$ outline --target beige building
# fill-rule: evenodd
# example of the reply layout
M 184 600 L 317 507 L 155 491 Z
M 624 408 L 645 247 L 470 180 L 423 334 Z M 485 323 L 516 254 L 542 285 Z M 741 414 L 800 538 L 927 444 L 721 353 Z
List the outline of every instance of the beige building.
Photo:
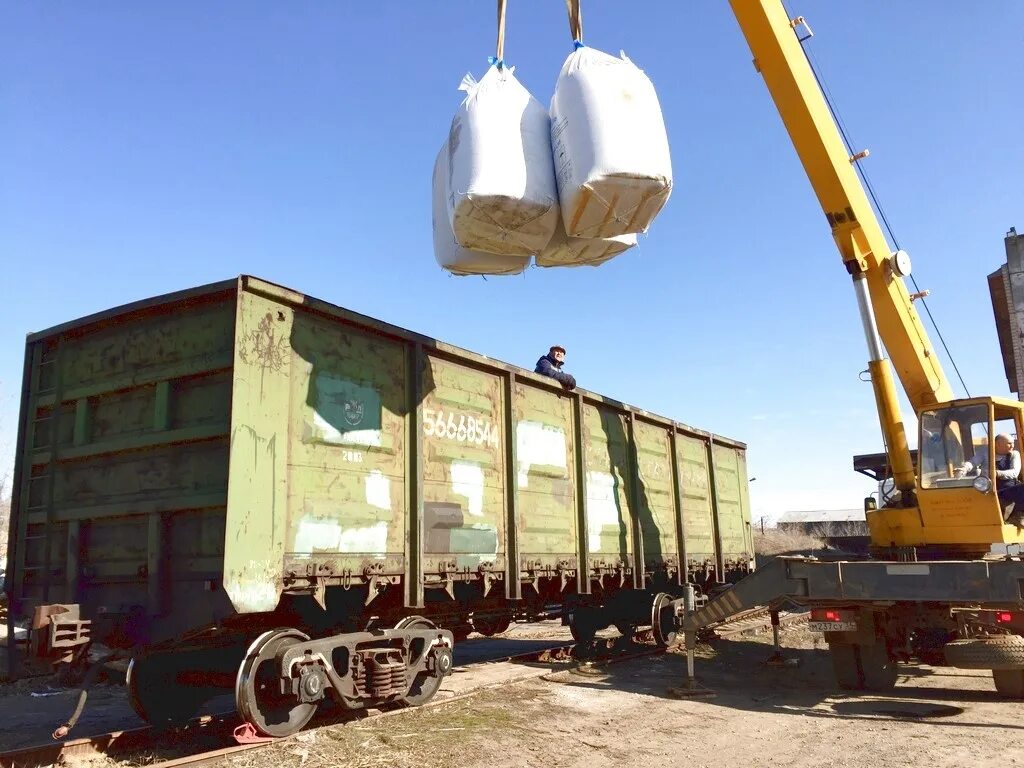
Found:
M 989 285 L 998 336 L 1009 388 L 1020 400 L 1024 387 L 1024 235 L 1018 235 L 1015 228 L 1011 228 L 1005 237 L 1006 263 L 988 276 Z

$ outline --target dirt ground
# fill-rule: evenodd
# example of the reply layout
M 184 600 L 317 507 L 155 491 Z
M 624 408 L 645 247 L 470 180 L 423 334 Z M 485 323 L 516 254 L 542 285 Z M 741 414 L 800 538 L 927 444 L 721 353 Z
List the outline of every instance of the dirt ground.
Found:
M 699 679 L 717 693 L 713 698 L 682 700 L 671 697 L 667 689 L 683 681 L 685 657 L 675 654 L 644 658 L 589 672 L 583 669 L 556 673 L 425 710 L 307 733 L 264 750 L 238 756 L 229 763 L 240 768 L 335 768 L 430 766 L 544 768 L 684 764 L 691 768 L 727 766 L 964 766 L 1014 765 L 1024 761 L 1012 742 L 1021 732 L 1022 705 L 998 699 L 988 673 L 921 667 L 906 668 L 895 691 L 888 695 L 847 695 L 834 688 L 828 655 L 811 634 L 798 630 L 784 633 L 789 656 L 799 661 L 798 667 L 773 668 L 762 664 L 771 649 L 765 638 L 721 641 L 702 649 L 697 668 Z
M 534 670 L 542 676 L 482 691 L 441 705 L 307 731 L 263 749 L 237 754 L 221 763 L 234 768 L 399 768 L 425 765 L 440 768 L 649 766 L 670 761 L 692 768 L 727 766 L 929 766 L 1007 766 L 1024 762 L 1011 741 L 1020 734 L 1024 705 L 998 699 L 988 673 L 924 667 L 903 667 L 897 688 L 888 695 L 842 693 L 834 685 L 827 650 L 819 637 L 797 627 L 783 632 L 785 652 L 798 666 L 773 667 L 763 664 L 772 649 L 768 636 L 717 641 L 700 648 L 697 667 L 699 681 L 716 693 L 712 698 L 677 699 L 668 690 L 683 683 L 686 658 L 677 652 L 593 668 Z M 90 760 L 87 768 L 127 768 L 101 758 Z M 130 766 L 144 765 L 172 755 L 135 757 Z
M 461 696 L 480 687 L 497 685 L 542 671 L 548 671 L 549 667 L 518 662 L 495 662 L 504 657 L 525 653 L 572 642 L 569 630 L 553 620 L 534 624 L 517 624 L 501 635 L 489 639 L 474 634 L 468 641 L 460 642 L 455 652 L 455 674 L 444 682 L 434 700 Z M 51 743 L 50 735 L 57 725 L 66 721 L 74 707 L 78 691 L 55 686 L 49 676 L 23 678 L 13 683 L 0 683 L 0 752 Z M 127 661 L 114 664 L 121 669 L 120 680 L 115 673 L 111 679 L 103 678 L 91 688 L 83 715 L 71 735 L 72 739 L 86 738 L 117 730 L 137 728 L 144 725 L 131 708 L 122 682 Z M 233 712 L 235 706 L 233 696 L 229 694 L 208 701 L 200 711 L 204 714 Z M 0 647 L 0 669 L 5 669 L 4 647 Z M 614 629 L 601 632 L 601 636 L 618 637 Z

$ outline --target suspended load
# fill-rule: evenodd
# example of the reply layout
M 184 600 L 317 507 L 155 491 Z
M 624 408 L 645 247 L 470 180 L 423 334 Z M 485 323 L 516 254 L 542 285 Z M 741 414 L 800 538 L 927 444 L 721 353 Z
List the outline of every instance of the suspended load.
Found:
M 597 266 L 624 252 L 637 244 L 637 235 L 631 234 L 608 238 L 580 238 L 567 236 L 560 219 L 555 233 L 547 247 L 536 258 L 536 264 L 540 267 L 581 266 Z
M 502 255 L 475 251 L 461 246 L 455 240 L 449 219 L 446 203 L 447 192 L 448 144 L 447 141 L 438 153 L 433 171 L 432 208 L 433 237 L 435 257 L 440 266 L 455 275 L 494 275 L 517 274 L 523 272 L 530 263 L 530 257 Z
M 551 153 L 549 117 L 546 110 L 516 79 L 512 68 L 503 66 L 499 59 L 478 82 L 467 74 L 460 87 L 467 95 L 452 121 L 448 141 L 448 208 L 451 228 L 458 244 L 465 248 L 502 255 L 528 257 L 541 251 L 551 239 L 559 213 L 558 198 Z
M 646 231 L 668 199 L 672 186 L 672 173 L 666 128 L 655 89 L 647 76 L 622 53 L 620 59 L 582 45 L 582 25 L 578 0 L 569 0 L 570 26 L 576 48 L 565 61 L 557 81 L 550 111 L 552 143 L 563 221 L 569 237 L 605 238 Z

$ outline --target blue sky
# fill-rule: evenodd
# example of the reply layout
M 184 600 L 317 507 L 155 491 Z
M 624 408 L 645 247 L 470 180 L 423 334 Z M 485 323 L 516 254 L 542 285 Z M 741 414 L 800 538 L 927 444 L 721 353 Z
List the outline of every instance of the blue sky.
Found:
M 612 53 L 622 49 L 649 74 L 658 90 L 670 135 L 675 179 L 673 197 L 637 250 L 597 269 L 531 270 L 523 277 L 452 278 L 437 268 L 431 252 L 430 187 L 432 163 L 461 97 L 456 87 L 467 70 L 481 76 L 494 41 L 494 3 L 477 0 L 346 2 L 147 2 L 7 2 L 0 10 L 0 252 L 5 278 L 0 305 L 0 449 L 7 464 L 13 454 L 24 333 L 131 300 L 248 273 L 527 368 L 553 342 L 568 347 L 567 367 L 585 387 L 748 443 L 754 517 L 789 509 L 857 507 L 872 484 L 851 471 L 851 454 L 881 449 L 870 385 L 857 381 L 867 359 L 852 291 L 815 198 L 726 2 L 583 2 L 585 42 Z M 985 279 L 1004 260 L 1002 236 L 1013 224 L 1024 230 L 1022 58 L 1024 4 L 1010 0 L 986 2 L 984 19 L 972 19 L 961 4 L 904 1 L 808 2 L 789 8 L 807 17 L 816 34 L 811 47 L 857 145 L 872 150 L 866 165 L 935 314 L 972 393 L 1007 394 Z M 510 1 L 505 59 L 545 105 L 571 43 L 561 1 Z

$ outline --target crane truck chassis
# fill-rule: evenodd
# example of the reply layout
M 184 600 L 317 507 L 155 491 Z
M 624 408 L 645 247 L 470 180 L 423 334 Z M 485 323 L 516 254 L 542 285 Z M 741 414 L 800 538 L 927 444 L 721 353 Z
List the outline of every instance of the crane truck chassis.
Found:
M 897 681 L 897 663 L 914 661 L 972 669 L 992 669 L 996 691 L 1010 698 L 1024 698 L 1024 592 L 1024 560 L 1017 555 L 995 560 L 953 561 L 828 561 L 804 557 L 779 557 L 694 610 L 687 610 L 685 600 L 662 601 L 656 627 L 664 634 L 682 633 L 691 649 L 696 631 L 760 604 L 776 608 L 785 601 L 810 609 L 809 629 L 822 632 L 829 645 L 836 681 L 843 690 L 890 690 Z
M 696 606 L 692 591 L 683 600 L 662 596 L 655 600 L 653 622 L 658 639 L 671 643 L 681 631 L 692 654 L 696 631 L 757 605 L 773 607 L 773 624 L 779 606 L 787 600 L 810 609 L 810 629 L 823 632 L 830 649 L 837 683 L 843 689 L 887 690 L 896 684 L 898 663 L 912 660 L 992 671 L 996 690 L 1008 697 L 1024 699 L 1024 547 L 1024 527 L 1008 522 L 991 473 L 963 471 L 970 464 L 996 467 L 995 436 L 999 431 L 1024 436 L 1024 403 L 990 396 L 956 400 L 903 281 L 912 268 L 906 252 L 891 249 L 856 168 L 869 153 L 849 147 L 803 47 L 813 33 L 804 17 L 790 18 L 781 0 L 729 0 L 732 10 L 820 203 L 854 287 L 869 354 L 868 368 L 895 490 L 879 507 L 864 502 L 871 542 L 871 560 L 834 561 L 783 556 Z M 919 420 L 917 459 L 912 458 L 895 389 L 893 367 Z M 1005 544 L 1010 554 L 998 559 L 989 555 L 993 543 Z

